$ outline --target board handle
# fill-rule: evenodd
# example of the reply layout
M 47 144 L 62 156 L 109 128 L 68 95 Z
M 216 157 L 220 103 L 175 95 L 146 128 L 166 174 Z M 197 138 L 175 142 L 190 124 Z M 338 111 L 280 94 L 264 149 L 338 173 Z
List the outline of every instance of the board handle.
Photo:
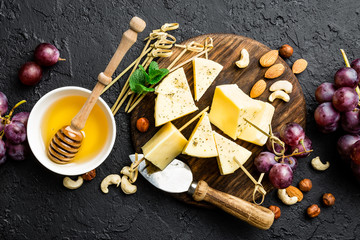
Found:
M 138 33 L 142 32 L 146 26 L 146 24 L 143 20 L 138 17 L 133 17 L 130 22 L 130 29 L 129 29 L 123 33 L 121 41 L 116 51 L 107 66 L 104 72 L 101 72 L 98 76 L 98 81 L 91 94 L 78 114 L 72 119 L 71 124 L 71 128 L 79 131 L 84 128 L 87 119 L 91 111 L 106 85 L 108 85 L 112 80 L 112 76 L 118 66 L 126 53 L 135 42 L 136 42 Z
M 192 195 L 195 201 L 205 201 L 210 203 L 230 214 L 260 229 L 265 230 L 269 229 L 272 225 L 274 220 L 274 216 L 273 212 L 269 209 L 249 202 L 242 199 L 234 196 L 214 189 L 208 186 L 206 182 L 201 180 L 198 183 Z

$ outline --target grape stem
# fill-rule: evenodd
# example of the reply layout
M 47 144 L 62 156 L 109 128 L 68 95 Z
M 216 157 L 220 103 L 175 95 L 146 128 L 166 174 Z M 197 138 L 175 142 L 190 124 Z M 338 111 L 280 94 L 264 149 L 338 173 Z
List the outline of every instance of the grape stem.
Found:
M 0 139 L 2 139 L 4 135 L 4 131 L 3 129 L 0 133 Z
M 342 49 L 340 49 L 341 52 L 345 63 L 346 67 L 350 67 L 350 64 L 346 55 L 345 51 Z
M 0 118 L 4 120 L 2 121 L 5 121 L 5 124 L 9 124 L 13 113 L 15 109 L 21 105 L 21 104 L 26 103 L 26 100 L 21 100 L 23 101 L 18 102 L 11 110 L 8 115 L 7 114 L 4 118 Z
M 66 59 L 62 58 L 61 59 L 59 56 L 58 61 L 66 61 Z

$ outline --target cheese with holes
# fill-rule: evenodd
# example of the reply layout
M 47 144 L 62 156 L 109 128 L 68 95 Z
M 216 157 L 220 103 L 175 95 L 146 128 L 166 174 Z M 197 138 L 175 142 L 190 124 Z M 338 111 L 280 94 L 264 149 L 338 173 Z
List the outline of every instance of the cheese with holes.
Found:
M 219 134 L 214 131 L 214 135 L 218 154 L 217 160 L 221 175 L 225 175 L 230 174 L 234 172 L 240 167 L 234 159 L 235 158 L 242 164 L 243 164 L 248 160 L 252 153 L 252 152 L 244 148 L 232 141 L 226 138 Z
M 221 71 L 223 68 L 223 66 L 211 60 L 210 60 L 203 58 L 194 58 L 193 62 L 194 82 L 194 86 L 195 100 L 198 101 L 204 94 Z
M 236 84 L 228 84 L 226 85 L 221 85 L 216 87 L 210 112 L 209 116 L 211 123 L 215 125 L 226 134 L 235 140 L 239 136 L 240 132 L 240 128 L 244 123 L 244 116 L 249 120 L 253 120 L 258 112 L 261 110 L 262 106 L 248 96 L 240 90 Z
M 257 100 L 255 101 L 258 101 L 261 106 L 262 104 L 262 110 L 258 111 L 254 118 L 252 120 L 248 120 L 268 134 L 270 130 L 269 126 L 271 123 L 274 113 L 275 109 L 271 104 Z M 257 145 L 262 146 L 267 142 L 268 137 L 264 134 L 248 123 L 244 123 L 239 129 L 239 133 L 238 138 L 245 141 L 250 142 Z
M 162 127 L 142 148 L 143 153 L 145 158 L 158 168 L 162 170 L 177 156 L 181 153 L 183 149 L 187 142 L 187 140 L 181 133 L 173 124 L 169 122 Z
M 157 95 L 155 102 L 155 111 L 154 115 L 155 119 L 155 125 L 159 126 L 166 123 L 184 116 L 197 110 L 198 110 L 194 102 L 183 68 L 179 68 L 179 69 L 171 73 L 156 87 L 155 92 Z
M 217 152 L 210 122 L 207 113 L 204 113 L 197 124 L 192 133 L 185 148 L 184 147 L 183 153 L 194 157 L 205 158 L 215 157 L 218 155 Z

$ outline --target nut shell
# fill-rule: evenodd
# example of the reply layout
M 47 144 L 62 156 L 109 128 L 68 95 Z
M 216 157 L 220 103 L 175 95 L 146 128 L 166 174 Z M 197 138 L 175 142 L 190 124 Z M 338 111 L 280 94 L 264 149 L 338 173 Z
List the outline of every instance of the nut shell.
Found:
M 333 194 L 329 193 L 325 193 L 322 197 L 323 202 L 325 206 L 331 206 L 335 204 L 335 196 L 334 198 Z
M 280 64 L 276 64 L 270 67 L 265 73 L 265 78 L 269 79 L 273 79 L 279 77 L 284 73 L 285 69 L 285 68 L 282 64 L 278 63 Z
M 294 74 L 299 74 L 304 71 L 307 67 L 308 63 L 305 59 L 299 59 L 295 61 L 292 67 L 292 70 Z
M 273 65 L 276 61 L 277 60 L 279 55 L 279 51 L 277 50 L 271 50 L 265 54 L 260 58 L 259 62 L 262 67 L 269 67 Z
M 270 207 L 269 205 L 269 209 L 274 213 L 274 218 L 275 220 L 279 218 L 281 215 L 281 211 L 279 207 L 277 206 L 271 205 Z
M 300 181 L 299 184 L 299 189 L 304 192 L 309 192 L 312 188 L 312 181 L 309 179 L 304 179 Z
M 250 92 L 250 97 L 253 98 L 259 97 L 265 90 L 266 88 L 266 83 L 265 81 L 261 79 L 262 80 L 257 81 L 252 88 Z
M 90 181 L 96 177 L 96 170 L 94 169 L 82 175 L 82 178 L 86 181 Z
M 290 45 L 286 44 L 285 44 L 281 46 L 279 50 L 279 53 L 282 58 L 287 58 L 291 57 L 293 53 L 293 49 Z
M 303 193 L 297 188 L 293 186 L 288 186 L 290 187 L 286 188 L 286 193 L 291 197 L 292 197 L 296 196 L 298 200 L 298 202 L 302 201 L 303 197 Z
M 145 131 L 146 133 L 149 127 L 149 120 L 147 118 L 143 117 L 141 118 L 139 118 L 136 123 L 136 127 L 138 130 L 139 131 L 144 133 Z
M 314 204 L 312 205 L 310 207 L 309 206 L 307 210 L 307 214 L 310 218 L 314 218 L 317 217 L 320 213 L 321 210 L 320 209 L 318 206 L 319 205 Z

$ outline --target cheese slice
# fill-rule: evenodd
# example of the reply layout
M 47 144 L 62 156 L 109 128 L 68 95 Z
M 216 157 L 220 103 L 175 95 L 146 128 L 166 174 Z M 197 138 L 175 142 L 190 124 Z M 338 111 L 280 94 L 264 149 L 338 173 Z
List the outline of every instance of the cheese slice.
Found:
M 259 105 L 258 102 L 252 99 L 240 90 L 236 84 L 229 84 L 225 85 L 221 85 L 216 87 L 210 112 L 209 116 L 211 123 L 216 126 L 226 134 L 235 140 L 240 134 L 240 127 L 245 123 L 244 118 L 246 118 L 250 121 L 254 119 L 257 113 L 262 109 L 262 105 Z
M 204 94 L 221 71 L 223 68 L 223 66 L 211 60 L 210 60 L 203 58 L 194 58 L 193 62 L 194 80 L 194 86 L 195 100 L 198 101 Z
M 217 152 L 210 122 L 207 113 L 204 113 L 197 124 L 192 133 L 182 153 L 195 157 L 204 158 L 216 157 L 218 155 Z
M 214 131 L 214 135 L 218 154 L 217 160 L 221 175 L 225 175 L 230 174 L 234 172 L 240 167 L 234 159 L 235 158 L 242 164 L 243 164 L 248 160 L 252 153 L 252 152 L 244 148 L 232 141 L 226 138 L 219 134 Z
M 173 124 L 169 122 L 162 127 L 142 148 L 143 153 L 145 158 L 161 170 L 162 170 L 177 156 L 181 153 L 183 149 L 187 142 L 187 140 L 181 133 Z
M 194 102 L 183 68 L 179 68 L 179 69 L 171 73 L 159 84 L 155 90 L 155 94 L 157 95 L 155 102 L 155 111 L 154 115 L 155 119 L 155 126 L 159 126 L 166 123 L 184 116 L 197 110 L 198 110 Z
M 270 104 L 265 102 L 259 101 L 258 102 L 261 106 L 262 104 L 262 110 L 258 111 L 254 118 L 252 120 L 248 120 L 268 134 L 270 130 L 269 126 L 271 123 L 274 114 L 275 108 Z M 268 138 L 267 136 L 248 123 L 246 123 L 240 127 L 238 138 L 245 141 L 250 142 L 257 145 L 262 146 L 265 144 Z

